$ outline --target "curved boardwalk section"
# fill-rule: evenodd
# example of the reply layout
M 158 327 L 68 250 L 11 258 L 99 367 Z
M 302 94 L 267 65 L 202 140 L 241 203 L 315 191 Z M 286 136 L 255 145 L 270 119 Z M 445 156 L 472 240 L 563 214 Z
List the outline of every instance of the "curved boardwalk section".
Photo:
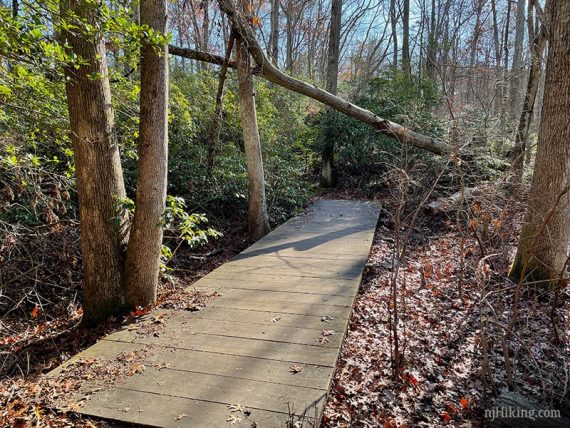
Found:
M 318 424 L 357 291 L 370 249 L 379 213 L 378 204 L 357 201 L 319 200 L 302 216 L 292 219 L 230 261 L 195 283 L 191 289 L 215 291 L 221 294 L 206 308 L 197 312 L 160 311 L 149 314 L 145 322 L 151 326 L 159 320 L 160 328 L 153 334 L 140 334 L 139 329 L 127 328 L 107 337 L 77 357 L 108 359 L 136 350 L 152 356 L 152 363 L 120 385 L 93 393 L 80 412 L 87 415 L 153 426 L 176 427 L 220 427 L 229 426 L 264 427 L 307 426 Z

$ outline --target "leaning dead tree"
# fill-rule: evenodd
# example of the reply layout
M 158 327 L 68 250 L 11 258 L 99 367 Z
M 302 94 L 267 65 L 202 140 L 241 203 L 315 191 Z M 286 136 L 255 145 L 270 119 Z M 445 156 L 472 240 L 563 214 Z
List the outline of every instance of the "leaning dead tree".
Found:
M 397 140 L 401 143 L 417 147 L 439 155 L 451 154 L 451 147 L 442 141 L 438 139 L 418 133 L 392 121 L 382 118 L 370 111 L 349 102 L 316 86 L 290 76 L 279 70 L 266 56 L 264 51 L 258 42 L 251 24 L 251 19 L 239 11 L 233 0 L 218 0 L 220 7 L 230 19 L 234 32 L 243 40 L 257 66 L 256 73 L 265 79 L 275 84 L 318 101 L 350 117 L 372 126 L 380 132 Z M 219 65 L 224 65 L 224 58 L 217 55 L 174 46 L 170 46 L 169 50 L 171 54 L 190 59 L 208 62 Z M 235 68 L 235 63 L 229 62 L 228 67 Z

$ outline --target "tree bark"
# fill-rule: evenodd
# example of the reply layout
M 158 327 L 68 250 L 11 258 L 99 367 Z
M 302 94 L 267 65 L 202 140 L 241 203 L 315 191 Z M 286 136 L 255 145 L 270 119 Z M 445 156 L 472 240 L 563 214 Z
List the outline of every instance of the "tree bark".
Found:
M 278 64 L 279 48 L 279 30 L 280 0 L 271 0 L 271 8 L 270 29 L 269 52 L 269 56 L 273 61 L 276 66 Z
M 264 176 L 260 138 L 258 129 L 254 94 L 253 75 L 251 71 L 249 53 L 243 42 L 239 40 L 237 58 L 238 86 L 240 110 L 249 183 L 248 212 L 248 234 L 251 239 L 257 240 L 266 235 L 270 230 L 266 206 Z
M 430 19 L 428 39 L 427 55 L 426 68 L 428 77 L 432 82 L 435 81 L 436 75 L 437 48 L 437 44 L 438 36 L 436 33 L 436 0 L 431 1 Z
M 390 0 L 390 12 L 391 35 L 393 47 L 393 55 L 392 66 L 397 68 L 398 62 L 398 45 L 397 28 L 398 14 L 396 10 L 396 0 Z
M 79 28 L 74 31 L 64 31 L 61 36 L 82 61 L 81 65 L 71 64 L 65 67 L 67 101 L 79 199 L 81 242 L 83 258 L 83 323 L 94 324 L 125 309 L 125 296 L 123 284 L 123 250 L 126 243 L 127 218 L 117 210 L 118 200 L 125 198 L 125 191 L 119 151 L 114 129 L 114 121 L 104 39 L 96 19 L 96 4 L 75 0 L 61 2 L 62 19 L 72 21 L 78 18 L 98 29 L 90 35 L 83 34 Z
M 128 303 L 132 307 L 144 307 L 154 302 L 156 298 L 163 233 L 161 224 L 165 208 L 168 160 L 168 45 L 158 46 L 150 40 L 143 40 L 141 51 L 141 77 L 140 118 L 138 148 L 139 156 L 136 201 L 133 225 L 131 230 L 125 270 Z M 140 4 L 140 13 L 141 25 L 147 25 L 158 35 L 166 35 L 167 27 L 167 0 L 142 0 Z
M 258 127 L 256 111 L 253 75 L 251 65 L 250 54 L 243 40 L 238 40 L 237 47 L 237 59 L 238 93 L 240 109 L 240 114 L 243 131 L 244 144 L 249 183 L 248 202 L 248 234 L 251 239 L 257 240 L 269 233 L 270 229 L 266 205 L 264 173 L 260 137 Z M 245 12 L 248 0 L 240 0 L 242 8 Z
M 403 29 L 402 44 L 402 70 L 408 74 L 411 74 L 411 69 L 410 46 L 409 40 L 410 38 L 410 0 L 403 0 L 402 25 Z
M 331 5 L 331 17 L 330 22 L 327 67 L 326 90 L 333 95 L 337 95 L 340 48 L 340 43 L 342 16 L 342 0 L 332 0 Z M 321 174 L 321 187 L 333 187 L 336 183 L 336 175 L 334 163 L 334 136 L 325 129 L 325 133 L 322 153 Z M 325 123 L 330 122 L 334 116 L 332 109 L 329 106 L 326 113 Z
M 528 82 L 516 133 L 514 147 L 511 153 L 512 169 L 513 175 L 517 184 L 522 183 L 524 160 L 528 137 L 533 115 L 536 97 L 541 77 L 542 57 L 546 44 L 546 29 L 543 23 L 537 35 L 535 34 L 534 27 L 534 19 L 532 9 L 532 0 L 529 0 L 528 15 L 528 23 L 531 59 L 531 67 L 529 71 Z
M 518 109 L 520 105 L 522 80 L 523 76 L 523 63 L 522 58 L 523 50 L 525 19 L 525 0 L 517 0 L 517 6 L 516 19 L 514 48 L 512 68 L 509 96 L 510 108 L 510 118 L 515 118 L 518 114 Z
M 570 55 L 568 51 L 570 44 L 570 2 L 563 0 L 552 0 L 552 15 L 549 33 L 549 49 L 546 75 L 543 117 L 541 121 L 537 154 L 527 211 L 519 241 L 518 249 L 511 272 L 511 277 L 517 281 L 525 279 L 553 282 L 559 278 L 567 257 L 566 253 L 570 235 L 570 143 L 570 81 L 567 77 L 570 73 Z
M 285 13 L 286 17 L 286 58 L 285 69 L 289 74 L 293 73 L 293 22 L 292 13 L 292 0 L 287 0 L 287 4 Z

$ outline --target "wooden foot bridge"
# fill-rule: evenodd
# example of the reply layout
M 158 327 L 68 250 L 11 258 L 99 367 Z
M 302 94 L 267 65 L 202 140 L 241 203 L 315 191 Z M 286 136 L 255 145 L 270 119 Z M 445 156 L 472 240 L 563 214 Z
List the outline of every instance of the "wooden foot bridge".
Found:
M 343 339 L 370 249 L 379 213 L 379 206 L 369 202 L 330 200 L 319 200 L 303 215 L 287 222 L 230 261 L 196 282 L 190 289 L 218 292 L 221 296 L 214 299 L 202 310 L 195 312 L 158 310 L 146 315 L 137 328 L 127 327 L 106 337 L 56 370 L 52 375 L 65 373 L 65 367 L 82 359 L 111 361 L 132 351 L 145 355 L 144 368 L 115 385 L 88 391 L 90 397 L 79 410 L 81 414 L 122 422 L 161 427 L 257 427 L 318 426 Z M 140 328 L 159 322 L 161 329 L 154 334 L 139 335 Z

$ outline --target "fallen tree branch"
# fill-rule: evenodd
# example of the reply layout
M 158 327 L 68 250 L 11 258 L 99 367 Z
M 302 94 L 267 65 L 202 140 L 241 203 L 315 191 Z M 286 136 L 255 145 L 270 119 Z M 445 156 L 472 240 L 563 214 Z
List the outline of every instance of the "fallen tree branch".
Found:
M 451 153 L 451 148 L 441 140 L 424 135 L 411 130 L 401 125 L 378 116 L 372 112 L 349 102 L 318 87 L 285 74 L 272 64 L 260 46 L 252 29 L 246 17 L 239 13 L 232 0 L 218 0 L 220 7 L 230 18 L 234 31 L 241 37 L 259 68 L 259 75 L 269 81 L 297 93 L 310 97 L 350 117 L 370 125 L 382 133 L 398 140 L 399 142 L 417 147 L 439 155 Z M 224 57 L 174 46 L 169 46 L 170 53 L 192 59 L 209 62 L 220 65 L 224 63 Z M 235 68 L 235 63 L 229 63 L 229 68 Z
M 210 63 L 216 65 L 223 66 L 224 64 L 225 58 L 222 56 L 206 52 L 185 48 L 184 48 L 169 44 L 168 48 L 169 54 L 189 59 Z M 229 61 L 227 66 L 230 68 L 235 69 L 236 65 L 235 61 Z

